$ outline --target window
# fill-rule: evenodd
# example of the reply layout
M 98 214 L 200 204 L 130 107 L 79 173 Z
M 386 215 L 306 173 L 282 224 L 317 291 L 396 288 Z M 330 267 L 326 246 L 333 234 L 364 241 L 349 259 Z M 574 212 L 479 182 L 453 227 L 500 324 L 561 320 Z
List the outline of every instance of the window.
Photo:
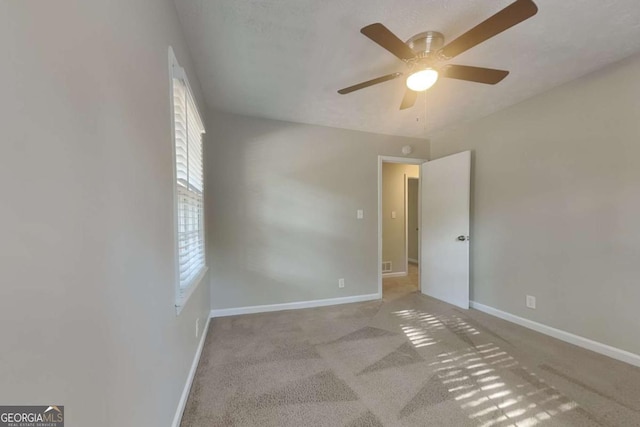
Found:
M 171 59 L 174 145 L 175 153 L 175 200 L 177 276 L 176 293 L 176 306 L 179 312 L 195 287 L 199 283 L 206 272 L 205 251 L 203 179 L 203 155 L 202 136 L 205 131 L 202 120 L 183 69 L 179 67 L 174 57 L 170 54 Z

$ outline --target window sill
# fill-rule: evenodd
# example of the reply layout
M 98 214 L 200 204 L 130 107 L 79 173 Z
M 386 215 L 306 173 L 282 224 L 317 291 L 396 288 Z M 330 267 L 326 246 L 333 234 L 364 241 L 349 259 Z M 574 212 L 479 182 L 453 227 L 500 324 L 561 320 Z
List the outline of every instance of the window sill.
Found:
M 208 267 L 205 266 L 197 277 L 189 287 L 184 290 L 182 295 L 177 299 L 175 307 L 176 309 L 176 316 L 180 315 L 183 309 L 186 305 L 189 299 L 193 293 L 200 285 L 204 280 L 208 271 Z

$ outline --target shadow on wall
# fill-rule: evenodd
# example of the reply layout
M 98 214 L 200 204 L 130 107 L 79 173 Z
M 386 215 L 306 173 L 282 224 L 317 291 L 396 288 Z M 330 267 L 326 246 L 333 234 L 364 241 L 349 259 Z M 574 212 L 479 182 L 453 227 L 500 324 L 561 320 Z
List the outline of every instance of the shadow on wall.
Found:
M 215 144 L 215 157 L 208 155 L 208 167 L 213 168 L 209 177 L 208 226 L 209 240 L 217 242 L 209 249 L 209 259 L 215 275 L 212 279 L 219 298 L 214 297 L 214 306 L 221 304 L 231 307 L 279 303 L 372 294 L 377 292 L 377 154 L 398 154 L 403 145 L 421 143 L 426 147 L 426 141 L 267 120 L 230 116 L 231 124 L 226 121 L 218 125 L 215 139 L 222 142 Z M 364 220 L 356 220 L 356 209 L 365 209 Z M 345 278 L 345 289 L 338 289 L 338 278 Z
M 247 230 L 252 230 L 251 243 L 246 250 L 244 262 L 247 269 L 257 273 L 261 276 L 289 287 L 306 288 L 308 295 L 313 295 L 312 289 L 323 284 L 322 278 L 315 273 L 319 261 L 330 259 L 335 262 L 324 266 L 334 270 L 342 268 L 333 257 L 342 248 L 352 245 L 354 224 L 346 217 L 345 206 L 349 204 L 348 184 L 343 182 L 343 174 L 332 170 L 342 153 L 314 151 L 312 157 L 306 157 L 303 152 L 292 151 L 285 147 L 276 147 L 271 143 L 255 144 L 250 152 L 245 152 L 244 164 L 257 166 L 244 170 L 243 183 L 247 191 L 241 201 L 244 205 L 240 210 L 246 214 L 244 221 Z M 307 160 L 302 164 L 272 157 L 269 162 L 273 167 L 266 169 L 258 166 L 274 152 L 282 152 L 288 150 L 288 155 Z
M 358 247 L 359 235 L 353 232 L 361 225 L 355 218 L 355 209 L 348 209 L 356 193 L 367 184 L 350 164 L 348 147 L 327 144 L 314 147 L 311 153 L 305 144 L 293 145 L 275 133 L 272 138 L 266 137 L 244 152 L 243 164 L 247 166 L 243 175 L 243 184 L 247 191 L 241 201 L 244 205 L 240 210 L 245 213 L 245 226 L 254 233 L 246 238 L 252 241 L 244 255 L 245 268 L 279 284 L 286 286 L 280 290 L 287 293 L 287 288 L 295 287 L 298 291 L 303 290 L 306 299 L 314 299 L 315 289 L 325 287 L 328 281 L 337 282 L 338 277 L 325 277 L 330 271 L 348 271 L 355 255 L 348 248 Z M 269 163 L 269 168 L 260 167 L 265 161 Z

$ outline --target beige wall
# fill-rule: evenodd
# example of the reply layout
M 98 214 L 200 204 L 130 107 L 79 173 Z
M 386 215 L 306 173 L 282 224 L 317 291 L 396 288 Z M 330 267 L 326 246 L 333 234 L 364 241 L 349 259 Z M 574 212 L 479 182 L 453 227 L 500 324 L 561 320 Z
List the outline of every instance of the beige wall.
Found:
M 47 1 L 22 1 L 0 0 L 0 78 L 4 83 L 0 115 L 1 143 L 0 180 L 3 184 L 0 218 L 0 396 L 2 404 L 64 404 L 68 426 L 170 426 L 200 339 L 195 338 L 195 318 L 203 325 L 209 313 L 209 286 L 199 287 L 178 318 L 174 306 L 173 181 L 167 46 L 172 45 L 181 64 L 186 67 L 195 91 L 198 86 L 171 0 Z
M 392 273 L 406 272 L 407 252 L 405 199 L 406 191 L 406 177 L 419 177 L 419 165 L 413 165 L 394 163 L 383 163 L 382 173 L 383 177 L 382 184 L 382 194 L 383 256 L 382 261 L 392 261 Z M 392 218 L 392 212 L 396 212 L 396 217 Z
M 413 145 L 415 157 L 428 155 L 428 141 L 225 114 L 215 114 L 210 116 L 206 141 L 214 149 L 207 151 L 205 161 L 210 173 L 207 178 L 207 230 L 209 241 L 208 253 L 211 266 L 213 308 L 229 308 L 374 294 L 378 292 L 377 213 L 378 155 L 400 156 L 402 145 Z M 357 209 L 364 209 L 364 220 L 355 219 Z M 345 288 L 338 288 L 338 278 L 345 278 Z
M 638 303 L 640 299 L 639 273 L 640 245 L 640 166 L 640 56 L 635 56 L 483 119 L 434 135 L 430 151 L 434 158 L 470 149 L 474 151 L 473 179 L 472 252 L 472 297 L 475 301 L 610 345 L 640 354 Z M 525 308 L 526 294 L 537 296 L 537 311 Z

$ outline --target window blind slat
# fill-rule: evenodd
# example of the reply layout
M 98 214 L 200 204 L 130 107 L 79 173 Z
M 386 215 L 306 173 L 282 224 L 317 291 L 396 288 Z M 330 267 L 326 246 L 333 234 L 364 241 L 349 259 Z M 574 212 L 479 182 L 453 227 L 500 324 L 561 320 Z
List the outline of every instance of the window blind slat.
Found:
M 203 183 L 202 135 L 204 131 L 195 101 L 184 82 L 178 79 L 174 79 L 174 114 L 177 203 L 178 216 L 177 221 L 178 233 L 177 237 L 178 273 L 180 288 L 184 289 L 191 285 L 193 280 L 198 276 L 205 266 Z

